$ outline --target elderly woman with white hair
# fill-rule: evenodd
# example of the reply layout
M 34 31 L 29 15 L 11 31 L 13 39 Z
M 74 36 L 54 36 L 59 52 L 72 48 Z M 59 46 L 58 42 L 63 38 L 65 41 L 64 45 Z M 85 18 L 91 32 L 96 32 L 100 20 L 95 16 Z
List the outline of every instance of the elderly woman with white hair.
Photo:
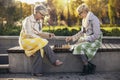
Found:
M 102 33 L 100 29 L 100 23 L 97 17 L 91 12 L 86 4 L 84 4 L 80 5 L 77 9 L 77 13 L 78 12 L 82 19 L 82 24 L 81 31 L 80 31 L 76 34 L 72 36 L 67 37 L 66 40 L 67 42 L 71 40 L 74 41 L 78 40 L 77 43 L 77 44 L 74 48 L 73 54 L 76 55 L 80 55 L 83 63 L 84 63 L 84 66 L 82 71 L 82 75 L 92 74 L 95 73 L 96 65 L 94 65 L 94 64 L 90 62 L 93 58 L 95 55 L 102 42 Z
M 49 46 L 48 43 L 47 39 L 44 38 L 52 38 L 56 36 L 52 33 L 42 32 L 42 20 L 47 14 L 48 16 L 48 12 L 47 9 L 44 5 L 40 4 L 40 5 L 35 6 L 34 10 L 34 14 L 31 15 L 27 17 L 23 20 L 22 28 L 19 39 L 19 43 L 22 49 L 23 48 L 25 51 L 26 56 L 28 56 L 30 58 L 32 67 L 31 73 L 32 71 L 32 75 L 37 76 L 43 75 L 41 74 L 43 73 L 42 69 L 43 71 L 42 66 L 42 61 L 43 63 L 42 59 L 44 52 L 45 52 L 51 63 L 55 65 L 56 66 L 58 66 L 64 63 L 62 62 L 56 57 L 54 53 Z

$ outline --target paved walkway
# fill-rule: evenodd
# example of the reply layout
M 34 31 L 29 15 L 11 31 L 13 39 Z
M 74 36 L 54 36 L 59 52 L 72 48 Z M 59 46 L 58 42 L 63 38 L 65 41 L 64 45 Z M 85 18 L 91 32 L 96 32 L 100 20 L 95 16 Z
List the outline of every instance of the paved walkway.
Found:
M 105 73 L 97 73 L 93 75 L 81 76 L 80 73 L 57 73 L 45 74 L 44 76 L 40 77 L 36 77 L 32 76 L 29 74 L 0 74 L 0 80 L 120 80 L 120 72 L 110 72 L 112 73 L 107 72 Z

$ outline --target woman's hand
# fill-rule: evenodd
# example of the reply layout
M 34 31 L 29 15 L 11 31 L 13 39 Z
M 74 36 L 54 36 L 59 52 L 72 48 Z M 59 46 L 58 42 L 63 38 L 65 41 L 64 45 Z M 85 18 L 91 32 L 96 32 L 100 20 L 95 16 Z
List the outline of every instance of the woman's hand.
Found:
M 67 42 L 72 40 L 72 36 L 68 37 L 66 37 L 65 41 L 66 39 L 66 43 Z
M 79 43 L 84 42 L 85 42 L 85 38 L 81 37 L 78 41 Z
M 55 36 L 55 34 L 53 33 L 49 33 L 49 38 L 54 38 Z

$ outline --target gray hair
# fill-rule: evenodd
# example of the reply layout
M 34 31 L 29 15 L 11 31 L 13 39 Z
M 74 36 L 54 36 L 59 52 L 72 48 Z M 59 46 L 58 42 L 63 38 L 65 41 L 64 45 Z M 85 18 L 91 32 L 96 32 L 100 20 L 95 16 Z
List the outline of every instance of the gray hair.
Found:
M 34 14 L 36 14 L 36 12 L 40 12 L 41 14 L 45 16 L 48 15 L 48 11 L 46 7 L 47 6 L 42 5 L 44 4 L 38 4 L 40 5 L 36 5 L 34 8 Z
M 88 13 L 89 9 L 88 6 L 84 3 L 80 5 L 79 5 L 77 9 L 77 12 L 80 13 L 84 11 L 87 11 Z

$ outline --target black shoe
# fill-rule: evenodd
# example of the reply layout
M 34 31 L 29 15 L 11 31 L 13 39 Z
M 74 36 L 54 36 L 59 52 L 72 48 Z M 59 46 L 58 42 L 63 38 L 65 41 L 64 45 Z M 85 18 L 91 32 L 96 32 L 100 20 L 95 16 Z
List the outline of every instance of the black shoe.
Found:
M 96 69 L 96 65 L 92 64 L 93 63 L 88 62 L 89 70 L 89 74 L 94 74 Z
M 81 75 L 85 75 L 85 65 L 84 65 L 82 70 Z
M 84 75 L 82 76 L 87 75 L 89 74 L 89 69 L 88 65 L 84 65 L 83 68 L 81 75 Z

